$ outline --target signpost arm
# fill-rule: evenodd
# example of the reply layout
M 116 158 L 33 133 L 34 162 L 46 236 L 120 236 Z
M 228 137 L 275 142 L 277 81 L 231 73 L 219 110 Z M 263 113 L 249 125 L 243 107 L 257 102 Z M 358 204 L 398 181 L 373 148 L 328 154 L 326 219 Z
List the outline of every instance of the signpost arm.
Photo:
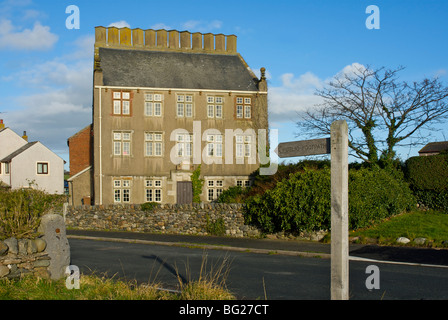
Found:
M 332 123 L 331 128 L 331 300 L 349 300 L 349 261 L 348 257 L 349 253 L 348 238 L 348 127 L 346 121 L 340 120 Z

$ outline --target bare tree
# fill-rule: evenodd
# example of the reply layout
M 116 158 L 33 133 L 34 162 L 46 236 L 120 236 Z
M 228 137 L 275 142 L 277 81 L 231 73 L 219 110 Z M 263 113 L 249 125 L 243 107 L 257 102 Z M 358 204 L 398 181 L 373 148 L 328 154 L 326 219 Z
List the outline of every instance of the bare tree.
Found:
M 432 129 L 434 125 L 448 119 L 448 87 L 443 86 L 439 79 L 425 79 L 420 82 L 409 83 L 398 80 L 397 74 L 405 68 L 401 67 L 394 69 L 364 67 L 359 65 L 355 67 L 353 71 L 342 73 L 336 76 L 321 90 L 316 90 L 316 95 L 320 96 L 323 102 L 301 114 L 297 125 L 299 129 L 298 135 L 320 136 L 330 134 L 330 126 L 333 121 L 343 119 L 347 121 L 349 128 L 349 146 L 353 151 L 355 156 L 364 161 L 371 163 L 377 163 L 381 160 L 388 162 L 396 157 L 395 150 L 397 146 L 421 143 L 423 138 L 421 134 L 421 129 Z

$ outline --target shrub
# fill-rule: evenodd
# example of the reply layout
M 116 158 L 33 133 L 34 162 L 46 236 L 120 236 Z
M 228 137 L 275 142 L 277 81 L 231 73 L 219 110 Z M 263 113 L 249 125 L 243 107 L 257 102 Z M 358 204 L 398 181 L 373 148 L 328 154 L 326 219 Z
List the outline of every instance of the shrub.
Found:
M 49 210 L 63 204 L 65 197 L 60 195 L 51 195 L 39 190 L 29 189 L 12 190 L 0 189 L 0 239 L 5 239 L 11 237 L 21 238 L 37 236 L 36 231 L 40 223 L 41 217 Z
M 408 159 L 405 164 L 405 168 L 406 178 L 410 184 L 410 186 L 419 203 L 430 208 L 444 211 L 448 213 L 448 154 L 441 154 L 424 157 L 413 157 Z
M 159 204 L 155 202 L 148 202 L 141 204 L 141 210 L 146 211 L 152 211 L 159 206 Z
M 244 201 L 244 197 L 247 192 L 247 189 L 243 189 L 242 187 L 236 186 L 234 187 L 230 187 L 222 192 L 221 194 L 216 201 L 216 202 L 221 203 L 241 203 Z
M 282 180 L 272 190 L 268 190 L 262 195 L 256 195 L 246 200 L 245 213 L 246 222 L 260 228 L 262 232 L 269 233 L 283 231 L 291 233 L 297 233 L 301 231 L 331 230 L 331 175 L 329 167 L 319 170 L 307 169 L 289 175 L 289 178 Z M 376 168 L 362 168 L 358 170 L 353 169 L 349 171 L 349 226 L 351 230 L 363 227 L 387 217 L 400 213 L 411 208 L 416 203 L 409 188 L 398 171 L 394 171 Z

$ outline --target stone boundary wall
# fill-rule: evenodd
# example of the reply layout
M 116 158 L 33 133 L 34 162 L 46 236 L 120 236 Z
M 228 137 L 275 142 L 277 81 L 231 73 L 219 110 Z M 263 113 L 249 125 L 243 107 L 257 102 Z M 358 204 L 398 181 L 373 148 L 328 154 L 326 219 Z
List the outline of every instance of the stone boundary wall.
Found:
M 167 204 L 155 205 L 151 210 L 143 210 L 141 205 L 119 205 L 97 206 L 69 206 L 66 211 L 65 216 L 65 223 L 68 228 L 84 230 L 99 230 L 122 231 L 157 233 L 180 234 L 209 235 L 210 226 L 215 226 L 223 222 L 225 229 L 224 234 L 233 237 L 251 237 L 259 235 L 259 231 L 255 228 L 244 224 L 243 208 L 241 204 L 202 204 Z
M 17 239 L 13 237 L 0 241 L 0 278 L 4 277 L 13 278 L 32 273 L 40 277 L 49 278 L 50 274 L 48 270 L 50 263 L 50 258 L 48 253 L 44 251 L 47 245 L 45 240 L 37 238 L 38 239 Z
M 66 269 L 70 264 L 70 247 L 66 235 L 66 228 L 62 215 L 49 213 L 41 217 L 41 222 L 37 230 L 39 237 L 32 239 L 18 239 L 11 237 L 0 241 L 0 278 L 6 277 L 11 278 L 15 278 L 30 274 L 43 278 L 57 280 L 64 277 Z

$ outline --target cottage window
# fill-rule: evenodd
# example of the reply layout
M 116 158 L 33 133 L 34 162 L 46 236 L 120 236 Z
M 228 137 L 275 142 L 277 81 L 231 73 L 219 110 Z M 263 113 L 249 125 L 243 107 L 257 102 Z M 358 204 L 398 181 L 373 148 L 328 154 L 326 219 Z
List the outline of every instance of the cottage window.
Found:
M 114 191 L 113 189 L 114 195 L 114 202 L 117 203 L 121 203 L 121 202 L 125 203 L 129 203 L 131 200 L 131 189 L 130 191 L 131 185 L 131 180 L 125 179 L 121 180 L 114 180 L 113 183 Z
M 131 113 L 131 96 L 130 92 L 124 91 L 114 91 L 113 94 L 113 114 L 116 115 L 122 115 L 129 116 Z
M 176 138 L 177 153 L 178 157 L 191 157 L 192 155 L 192 143 L 193 141 L 192 134 L 178 134 Z
M 221 180 L 208 180 L 207 189 L 207 198 L 210 202 L 215 200 L 219 198 L 223 191 L 223 181 Z
M 117 132 L 113 132 L 113 152 L 114 156 L 130 156 L 131 154 L 131 132 L 121 131 L 115 131 Z
M 163 148 L 163 133 L 161 132 L 145 132 L 145 156 L 149 156 L 150 157 L 154 156 L 158 157 L 162 156 Z
M 160 180 L 146 180 L 145 183 L 145 192 L 146 202 L 161 202 L 162 200 L 162 181 Z
M 43 162 L 41 163 L 37 163 L 37 174 L 48 174 L 48 163 L 43 163 Z
M 144 107 L 145 116 L 149 116 L 160 117 L 162 116 L 163 102 L 163 95 L 161 94 L 147 93 L 144 95 L 145 99 L 145 109 Z
M 181 94 L 177 94 L 177 113 L 176 111 L 177 117 L 184 118 L 182 117 L 191 118 L 193 117 L 193 95 Z
M 246 157 L 251 157 L 252 141 L 252 136 L 248 135 L 237 135 L 236 138 L 236 157 L 241 157 L 239 158 Z
M 222 157 L 223 150 L 222 146 L 223 142 L 223 139 L 222 135 L 207 135 L 207 156 L 212 157 Z
M 224 98 L 220 96 L 208 96 L 207 99 L 207 114 L 208 118 L 213 118 L 222 119 L 223 117 L 223 108 Z
M 237 120 L 238 119 L 251 119 L 252 115 L 252 98 L 246 97 L 236 97 L 236 107 L 235 111 Z

